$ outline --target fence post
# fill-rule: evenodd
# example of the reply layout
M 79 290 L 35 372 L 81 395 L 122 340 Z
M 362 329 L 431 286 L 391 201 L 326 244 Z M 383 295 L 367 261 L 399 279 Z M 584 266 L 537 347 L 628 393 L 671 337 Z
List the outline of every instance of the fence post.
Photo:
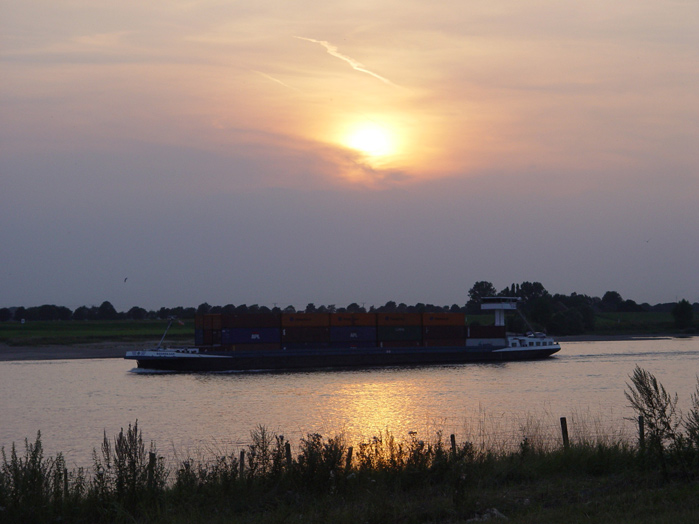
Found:
M 349 446 L 347 451 L 347 455 L 345 467 L 345 470 L 348 471 L 351 469 L 352 457 L 353 451 L 353 447 Z
M 562 435 L 563 441 L 564 449 L 569 449 L 569 438 L 568 433 L 567 422 L 566 417 L 561 417 L 560 419 Z
M 456 450 L 457 452 L 456 446 L 456 442 L 455 435 L 453 434 L 450 435 L 451 447 L 452 453 L 455 458 L 456 454 Z
M 285 446 L 286 456 L 287 466 L 290 470 L 292 466 L 292 462 L 291 447 L 289 442 L 286 442 Z
M 239 466 L 240 468 L 240 477 L 242 480 L 244 476 L 245 466 L 245 451 L 241 449 L 240 454 Z
M 643 416 L 639 416 L 638 418 L 639 438 L 639 447 L 642 451 L 643 450 L 645 446 L 645 437 L 644 420 Z

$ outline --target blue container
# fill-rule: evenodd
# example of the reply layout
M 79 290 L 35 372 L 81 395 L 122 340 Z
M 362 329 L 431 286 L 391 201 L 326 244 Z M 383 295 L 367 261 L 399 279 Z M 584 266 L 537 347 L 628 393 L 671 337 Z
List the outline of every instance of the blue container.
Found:
M 230 328 L 222 330 L 221 337 L 221 343 L 224 345 L 246 344 L 255 343 L 279 343 L 281 340 L 281 333 L 279 328 Z
M 194 342 L 196 346 L 204 345 L 204 330 L 202 329 L 195 329 Z
M 362 348 L 366 348 L 377 347 L 377 342 L 374 340 L 369 341 L 367 340 L 363 341 L 335 341 L 331 342 L 331 347 L 334 348 L 341 349 Z
M 376 341 L 377 337 L 377 329 L 373 326 L 330 326 L 330 340 L 334 342 L 337 341 L 348 341 L 352 342 L 363 341 Z
M 282 351 L 283 350 L 312 349 L 324 349 L 329 347 L 329 342 L 285 342 L 281 344 Z

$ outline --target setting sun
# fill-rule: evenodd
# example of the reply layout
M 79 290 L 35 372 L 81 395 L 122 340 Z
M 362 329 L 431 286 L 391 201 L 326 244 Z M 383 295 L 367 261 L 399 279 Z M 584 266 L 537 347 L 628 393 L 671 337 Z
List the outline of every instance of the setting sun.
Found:
M 349 147 L 371 157 L 378 157 L 390 155 L 395 152 L 395 146 L 394 141 L 389 132 L 381 126 L 376 124 L 365 124 L 354 128 L 349 132 L 345 140 L 345 144 Z

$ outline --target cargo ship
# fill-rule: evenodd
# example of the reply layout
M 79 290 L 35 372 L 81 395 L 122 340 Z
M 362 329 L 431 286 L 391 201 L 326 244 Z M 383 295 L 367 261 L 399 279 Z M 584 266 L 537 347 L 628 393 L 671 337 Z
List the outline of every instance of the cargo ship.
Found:
M 481 309 L 494 311 L 495 325 L 468 325 L 464 313 L 371 313 L 215 314 L 197 315 L 195 322 L 195 343 L 193 347 L 161 347 L 165 334 L 156 348 L 126 352 L 125 359 L 137 360 L 137 367 L 144 370 L 186 372 L 277 371 L 329 368 L 349 368 L 426 365 L 479 362 L 530 360 L 549 357 L 560 350 L 560 346 L 553 338 L 541 333 L 530 332 L 518 335 L 506 333 L 504 312 L 517 309 L 517 298 L 505 297 L 483 298 Z

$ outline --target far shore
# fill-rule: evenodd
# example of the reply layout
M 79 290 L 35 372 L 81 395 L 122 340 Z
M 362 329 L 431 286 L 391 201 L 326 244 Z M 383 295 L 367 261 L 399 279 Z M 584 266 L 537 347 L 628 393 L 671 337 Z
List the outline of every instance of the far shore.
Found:
M 4 344 L 0 344 L 0 362 L 5 361 L 58 360 L 85 359 L 123 358 L 127 351 L 157 346 L 158 341 L 129 342 L 112 342 L 85 344 L 61 345 L 21 346 L 11 346 Z M 638 340 L 673 338 L 671 334 L 664 335 L 587 335 L 560 337 L 556 340 L 562 343 L 571 342 Z

